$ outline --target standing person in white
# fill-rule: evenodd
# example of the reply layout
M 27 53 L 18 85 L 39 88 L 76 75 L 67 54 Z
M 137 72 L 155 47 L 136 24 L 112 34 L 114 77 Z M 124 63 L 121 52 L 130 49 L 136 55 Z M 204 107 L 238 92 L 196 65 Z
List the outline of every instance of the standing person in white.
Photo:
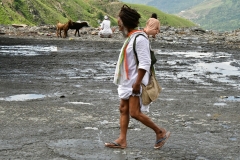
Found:
M 102 38 L 111 38 L 113 33 L 111 27 L 111 22 L 108 17 L 108 15 L 107 17 L 105 14 L 104 19 L 100 26 L 100 30 L 98 35 Z

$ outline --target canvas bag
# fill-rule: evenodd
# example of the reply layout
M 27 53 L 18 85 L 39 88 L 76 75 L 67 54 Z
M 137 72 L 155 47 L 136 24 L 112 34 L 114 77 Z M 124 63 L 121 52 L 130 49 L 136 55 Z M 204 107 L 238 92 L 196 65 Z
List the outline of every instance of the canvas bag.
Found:
M 141 84 L 142 88 L 142 95 L 141 93 L 142 103 L 144 105 L 149 105 L 149 104 L 157 99 L 162 90 L 161 86 L 160 85 L 157 81 L 155 75 L 154 68 L 154 64 L 155 64 L 157 60 L 154 54 L 154 51 L 151 50 L 151 46 L 150 48 L 151 60 L 151 65 L 150 69 L 151 71 L 150 75 L 149 84 L 145 86 L 144 84 Z M 146 36 L 142 34 L 137 34 L 134 40 L 133 46 L 133 50 L 136 57 L 137 64 L 137 66 L 139 62 L 138 59 L 135 47 L 136 47 L 136 38 L 141 35 L 147 38 Z

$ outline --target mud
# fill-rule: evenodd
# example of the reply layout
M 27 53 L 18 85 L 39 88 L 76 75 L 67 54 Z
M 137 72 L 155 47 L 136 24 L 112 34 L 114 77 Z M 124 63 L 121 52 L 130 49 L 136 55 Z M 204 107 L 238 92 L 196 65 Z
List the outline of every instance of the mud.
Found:
M 86 37 L 61 39 L 28 37 L 0 36 L 0 159 L 16 159 L 20 160 L 45 159 L 61 160 L 80 159 L 111 159 L 115 160 L 130 159 L 146 160 L 151 159 L 189 159 L 198 160 L 213 159 L 231 159 L 236 160 L 240 159 L 240 124 L 240 102 L 240 64 L 239 49 L 213 44 L 200 43 L 196 44 L 182 43 L 184 44 L 164 43 L 151 39 L 152 47 L 155 51 L 158 61 L 156 65 L 157 78 L 163 89 L 159 99 L 151 105 L 149 115 L 153 121 L 171 131 L 171 137 L 161 150 L 153 150 L 155 139 L 154 132 L 135 120 L 131 119 L 128 134 L 128 147 L 124 149 L 110 149 L 104 147 L 104 142 L 108 142 L 116 139 L 119 133 L 119 119 L 117 87 L 112 83 L 115 67 L 119 52 L 123 42 L 123 38 L 101 39 L 90 39 Z

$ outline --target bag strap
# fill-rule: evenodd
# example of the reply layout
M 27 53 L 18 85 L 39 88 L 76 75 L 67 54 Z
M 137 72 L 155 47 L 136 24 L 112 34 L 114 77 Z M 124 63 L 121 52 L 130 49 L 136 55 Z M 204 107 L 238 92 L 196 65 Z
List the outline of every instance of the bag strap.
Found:
M 139 64 L 138 58 L 136 50 L 136 38 L 141 35 L 145 37 L 147 40 L 148 38 L 143 34 L 138 34 L 137 36 L 136 34 L 133 44 L 133 50 L 136 57 L 137 65 Z
M 146 39 L 149 39 L 144 34 L 142 34 L 141 33 L 135 36 L 135 38 L 134 38 L 134 42 L 133 42 L 133 50 L 136 58 L 136 63 L 137 63 L 137 66 L 139 64 L 138 56 L 137 56 L 137 52 L 136 52 L 136 38 L 141 35 L 144 36 Z M 152 66 L 150 67 L 150 70 L 152 73 L 154 73 L 154 67 Z M 150 43 L 149 43 L 149 49 L 152 49 L 150 48 Z M 150 53 L 149 53 L 150 54 Z M 150 55 L 151 56 L 151 55 Z

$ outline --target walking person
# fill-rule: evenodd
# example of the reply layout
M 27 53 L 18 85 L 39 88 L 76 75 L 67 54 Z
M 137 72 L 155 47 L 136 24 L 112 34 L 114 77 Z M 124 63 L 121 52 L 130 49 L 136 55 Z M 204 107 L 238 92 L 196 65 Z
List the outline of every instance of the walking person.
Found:
M 141 35 L 137 37 L 136 42 L 136 50 L 139 62 L 137 66 L 135 56 L 133 49 L 133 44 L 135 36 L 141 33 L 147 36 L 144 32 L 139 30 L 135 30 L 139 23 L 140 15 L 136 10 L 131 8 L 124 4 L 121 9 L 118 16 L 118 21 L 119 31 L 121 31 L 126 40 L 122 47 L 117 64 L 114 77 L 114 82 L 118 87 L 118 94 L 120 98 L 120 104 L 119 108 L 120 112 L 120 133 L 119 137 L 115 140 L 111 142 L 105 144 L 106 147 L 115 148 L 127 148 L 127 132 L 130 116 L 135 119 L 139 121 L 154 131 L 156 135 L 156 142 L 154 146 L 155 149 L 161 148 L 165 143 L 170 136 L 170 132 L 167 132 L 166 129 L 158 127 L 149 117 L 141 111 L 148 111 L 150 106 L 143 106 L 141 96 L 142 89 L 140 84 L 148 85 L 150 74 L 150 67 L 151 63 L 149 42 L 148 38 Z
M 155 13 L 153 13 L 151 17 L 151 19 L 150 17 L 146 23 L 146 25 L 144 29 L 144 33 L 145 31 L 148 36 L 152 35 L 153 38 L 157 37 L 156 36 L 160 31 L 160 22 L 157 18 L 157 14 Z

